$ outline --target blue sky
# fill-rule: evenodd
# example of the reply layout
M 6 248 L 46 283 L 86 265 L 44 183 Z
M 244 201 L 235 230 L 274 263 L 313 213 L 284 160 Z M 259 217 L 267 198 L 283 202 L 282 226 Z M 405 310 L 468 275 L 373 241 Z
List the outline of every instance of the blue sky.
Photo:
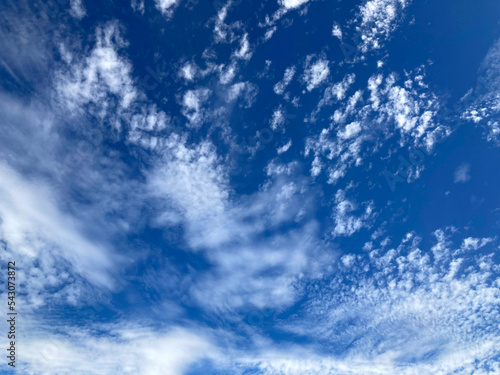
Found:
M 0 258 L 5 270 L 8 261 L 17 261 L 18 319 L 16 374 L 246 374 L 287 375 L 310 374 L 500 374 L 500 276 L 498 231 L 500 227 L 500 2 L 491 1 L 366 0 L 356 1 L 286 0 L 261 1 L 136 0 L 119 2 L 78 0 L 2 2 L 1 6 L 0 95 Z M 7 301 L 4 277 L 1 299 Z M 0 373 L 12 373 L 5 362 Z

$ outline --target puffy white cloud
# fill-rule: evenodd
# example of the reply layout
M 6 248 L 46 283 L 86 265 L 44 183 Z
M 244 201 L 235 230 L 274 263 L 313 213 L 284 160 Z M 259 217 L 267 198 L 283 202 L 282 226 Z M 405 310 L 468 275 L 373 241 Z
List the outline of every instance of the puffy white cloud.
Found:
M 155 105 L 150 105 L 149 107 L 143 106 L 138 112 L 131 116 L 130 123 L 130 128 L 127 137 L 128 141 L 132 143 L 140 146 L 146 149 L 156 149 L 159 144 L 158 139 L 171 124 L 171 117 L 166 114 L 162 111 L 159 111 Z
M 389 74 L 385 79 L 380 73 L 368 78 L 367 90 L 358 90 L 349 96 L 346 95 L 350 86 L 354 83 L 355 75 L 347 75 L 343 80 L 328 87 L 314 110 L 306 121 L 315 122 L 320 111 L 332 110 L 331 103 L 336 103 L 330 118 L 332 123 L 318 134 L 306 139 L 305 156 L 313 155 L 315 167 L 311 170 L 318 174 L 324 164 L 328 165 L 329 183 L 335 183 L 344 176 L 352 165 L 361 166 L 365 158 L 372 155 L 390 137 L 398 136 L 400 146 L 407 145 L 411 147 L 422 146 L 431 151 L 438 140 L 449 135 L 451 131 L 448 127 L 437 122 L 436 117 L 440 105 L 437 97 L 422 83 L 421 74 L 419 70 L 414 78 L 409 74 L 404 86 L 399 85 L 397 75 Z M 371 152 L 367 152 L 367 145 L 370 141 L 375 147 Z M 421 168 L 409 177 L 409 179 L 418 178 Z
M 494 240 L 491 238 L 479 238 L 469 237 L 464 239 L 461 246 L 461 250 L 466 251 L 474 250 L 475 251 L 487 245 L 487 244 L 492 242 Z
M 333 216 L 335 222 L 335 226 L 332 233 L 333 237 L 344 236 L 350 236 L 364 227 L 369 227 L 370 222 L 374 215 L 373 210 L 373 203 L 370 202 L 365 204 L 365 209 L 359 212 L 359 216 L 353 214 L 359 209 L 356 203 L 346 198 L 345 190 L 338 190 L 335 196 L 335 206 Z
M 203 106 L 204 104 L 209 98 L 211 94 L 211 90 L 207 88 L 199 88 L 194 90 L 189 90 L 185 92 L 182 98 L 182 113 L 189 121 L 191 125 L 197 127 L 201 125 L 205 122 L 206 111 Z
M 344 129 L 344 130 L 338 132 L 338 137 L 344 139 L 349 139 L 355 137 L 361 130 L 361 126 L 359 122 L 355 122 L 348 124 Z
M 194 64 L 187 62 L 189 63 L 184 64 L 180 70 L 179 75 L 187 81 L 193 81 L 197 72 L 197 66 Z
M 343 37 L 342 31 L 340 27 L 336 22 L 333 26 L 332 31 L 332 35 L 336 37 L 340 40 L 342 41 L 342 37 Z
M 412 0 L 369 0 L 360 6 L 358 17 L 359 26 L 357 28 L 360 35 L 359 47 L 364 53 L 371 49 L 379 49 L 384 41 L 396 28 L 401 14 L 410 4 Z
M 288 9 L 286 10 L 298 8 L 309 1 L 310 0 L 279 0 L 280 5 L 286 9 Z
M 173 8 L 178 4 L 179 0 L 155 0 L 155 6 L 162 14 L 163 15 L 168 18 L 172 17 L 173 13 Z
M 280 127 L 285 123 L 285 119 L 283 110 L 280 105 L 273 113 L 272 118 L 270 122 L 271 122 L 271 127 L 273 130 L 277 130 Z
M 236 74 L 237 70 L 237 65 L 233 63 L 224 68 L 224 66 L 221 68 L 219 82 L 222 84 L 227 84 L 231 82 L 234 78 Z
M 312 62 L 313 58 L 312 56 L 308 56 L 307 58 L 305 71 L 304 72 L 303 79 L 306 84 L 307 90 L 311 91 L 322 83 L 328 78 L 330 71 L 329 67 L 328 60 L 321 58 L 316 59 L 316 61 Z

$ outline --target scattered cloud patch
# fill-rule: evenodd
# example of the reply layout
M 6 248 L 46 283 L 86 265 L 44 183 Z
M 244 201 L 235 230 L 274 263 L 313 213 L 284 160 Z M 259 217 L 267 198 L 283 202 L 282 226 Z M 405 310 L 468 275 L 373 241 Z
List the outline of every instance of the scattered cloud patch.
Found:
M 196 127 L 201 126 L 205 122 L 205 118 L 206 112 L 203 107 L 204 103 L 208 100 L 211 94 L 211 90 L 207 88 L 201 88 L 193 90 L 189 90 L 185 92 L 182 98 L 182 113 L 189 121 L 192 126 Z
M 79 114 L 85 108 L 97 117 L 104 118 L 109 116 L 114 117 L 112 108 L 119 114 L 127 110 L 138 96 L 131 73 L 132 67 L 129 61 L 119 55 L 119 50 L 127 46 L 127 42 L 121 38 L 118 23 L 110 23 L 96 29 L 96 44 L 88 56 L 84 56 L 58 72 L 56 76 L 56 97 L 72 114 Z
M 239 59 L 248 60 L 252 57 L 252 53 L 250 50 L 250 45 L 248 39 L 248 35 L 246 32 L 241 39 L 240 42 L 240 48 L 236 51 L 234 52 L 234 56 Z
M 277 151 L 278 155 L 282 154 L 286 152 L 291 148 L 292 144 L 292 140 L 289 140 L 287 143 L 277 149 Z
M 82 0 L 71 0 L 70 5 L 70 13 L 73 17 L 77 19 L 81 19 L 86 16 L 86 11 L 84 6 L 83 5 Z
M 289 10 L 298 8 L 309 1 L 310 0 L 279 0 L 280 5 L 286 9 Z
M 454 183 L 463 183 L 467 182 L 471 179 L 470 172 L 470 164 L 463 164 L 456 169 L 454 175 Z
M 311 91 L 317 87 L 325 81 L 328 77 L 330 73 L 329 65 L 328 61 L 324 58 L 317 58 L 313 63 L 313 56 L 308 56 L 306 61 L 306 65 L 303 77 L 307 90 Z
M 342 31 L 340 27 L 336 22 L 333 26 L 332 31 L 332 35 L 339 39 L 341 42 L 343 36 Z
M 359 209 L 358 205 L 353 201 L 346 198 L 345 190 L 338 190 L 335 196 L 335 206 L 333 216 L 335 222 L 335 226 L 332 233 L 333 237 L 344 236 L 350 236 L 362 229 L 364 227 L 368 227 L 370 219 L 373 217 L 373 203 L 370 202 L 365 205 L 365 209 L 357 216 L 352 213 L 356 212 Z
M 359 26 L 357 26 L 357 30 L 360 34 L 359 48 L 365 53 L 373 49 L 380 49 L 383 43 L 396 28 L 401 17 L 401 13 L 410 5 L 411 0 L 369 0 L 360 6 L 358 17 Z
M 280 107 L 273 112 L 273 113 L 271 121 L 271 127 L 273 130 L 277 130 L 280 127 L 285 123 L 285 119 L 283 109 Z
M 283 95 L 284 92 L 287 87 L 291 82 L 294 76 L 296 71 L 295 66 L 291 66 L 285 70 L 283 79 L 279 82 L 274 85 L 274 92 L 278 95 Z
M 155 6 L 162 14 L 164 16 L 167 18 L 171 18 L 173 14 L 173 8 L 178 4 L 179 0 L 155 0 Z
M 495 257 L 493 247 L 486 252 L 474 254 L 465 262 L 454 243 L 462 243 L 457 232 L 452 238 L 449 230 L 437 230 L 434 248 L 438 248 L 439 258 L 433 258 L 429 251 L 420 246 L 422 238 L 416 235 L 402 240 L 398 246 L 382 249 L 375 245 L 361 254 L 347 253 L 340 258 L 341 266 L 328 284 L 309 301 L 293 322 L 283 323 L 282 328 L 303 337 L 315 337 L 329 343 L 330 347 L 343 348 L 342 358 L 333 355 L 320 357 L 311 353 L 303 353 L 301 357 L 310 359 L 294 362 L 291 358 L 275 353 L 263 360 L 261 367 L 271 374 L 278 373 L 281 369 L 288 368 L 297 373 L 323 374 L 341 372 L 347 374 L 431 373 L 435 372 L 450 373 L 465 371 L 473 373 L 489 373 L 488 369 L 499 368 L 497 361 L 498 329 L 489 330 L 490 323 L 485 326 L 482 322 L 494 322 L 499 316 L 498 310 L 494 308 L 500 297 L 497 290 Z M 488 239 L 478 239 L 479 242 L 489 243 Z M 435 325 L 436 319 L 444 324 Z M 477 241 L 464 239 L 469 243 Z M 318 325 L 310 322 L 323 322 Z

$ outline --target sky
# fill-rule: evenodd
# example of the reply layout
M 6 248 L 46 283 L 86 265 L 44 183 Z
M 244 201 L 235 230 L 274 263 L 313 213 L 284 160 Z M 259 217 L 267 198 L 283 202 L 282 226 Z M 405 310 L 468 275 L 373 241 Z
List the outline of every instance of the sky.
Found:
M 2 323 L 2 348 L 7 348 L 7 263 L 16 261 L 17 352 L 15 370 L 2 359 L 0 374 L 294 375 L 407 374 L 500 374 L 500 6 L 495 0 L 265 0 L 127 0 L 123 1 L 61 0 L 3 1 L 0 5 L 0 241 Z

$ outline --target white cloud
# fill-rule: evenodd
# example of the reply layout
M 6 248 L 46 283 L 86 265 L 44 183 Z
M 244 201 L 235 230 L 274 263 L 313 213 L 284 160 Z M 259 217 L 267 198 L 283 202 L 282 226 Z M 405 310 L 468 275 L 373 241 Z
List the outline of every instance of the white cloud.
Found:
M 226 19 L 228 15 L 228 12 L 233 2 L 230 0 L 228 0 L 224 6 L 220 9 L 214 19 L 214 30 L 213 28 L 215 43 L 232 43 L 240 38 L 237 34 L 242 28 L 242 24 L 239 20 L 230 24 L 226 24 Z M 244 39 L 240 39 L 240 43 L 244 43 Z
M 86 12 L 85 8 L 82 3 L 82 0 L 71 0 L 70 7 L 70 13 L 74 18 L 81 19 L 86 16 Z
M 316 156 L 313 161 L 311 167 L 311 176 L 314 177 L 318 176 L 321 172 L 323 166 L 322 165 L 320 158 L 317 156 Z
M 322 99 L 318 103 L 315 109 L 311 114 L 309 121 L 314 122 L 316 121 L 316 117 L 323 107 L 330 106 L 333 102 L 337 102 L 345 99 L 346 93 L 355 81 L 356 76 L 353 74 L 349 74 L 344 77 L 342 81 L 331 85 L 325 89 Z
M 235 51 L 234 54 L 235 57 L 241 59 L 245 60 L 249 60 L 252 56 L 252 52 L 250 50 L 250 45 L 248 39 L 248 33 L 245 33 L 241 39 L 240 42 L 240 46 L 239 50 Z
M 285 70 L 283 79 L 279 82 L 274 85 L 274 92 L 278 95 L 283 95 L 284 92 L 286 88 L 290 83 L 292 80 L 294 76 L 296 71 L 295 66 L 291 66 Z
M 329 65 L 327 60 L 323 58 L 319 58 L 313 63 L 311 63 L 312 59 L 312 56 L 308 56 L 307 58 L 305 71 L 303 77 L 303 79 L 306 84 L 307 90 L 311 91 L 325 81 L 328 77 L 330 72 Z
M 179 214 L 185 217 L 188 223 L 196 225 L 201 221 L 216 217 L 224 212 L 228 196 L 227 178 L 225 170 L 219 164 L 219 160 L 214 148 L 210 143 L 206 142 L 194 147 L 187 147 L 185 138 L 173 134 L 168 140 L 164 154 L 164 158 L 150 177 L 149 184 L 153 196 L 165 197 L 172 203 L 173 209 L 178 210 Z
M 474 250 L 475 251 L 487 245 L 487 244 L 492 242 L 494 240 L 491 238 L 479 238 L 469 237 L 464 239 L 461 246 L 461 250 L 466 251 Z
M 267 165 L 266 170 L 267 176 L 277 176 L 281 175 L 292 176 L 295 172 L 296 174 L 298 163 L 296 162 L 292 162 L 285 164 L 280 164 L 276 162 L 273 160 Z
M 358 134 L 359 134 L 361 130 L 361 126 L 359 122 L 354 122 L 347 125 L 346 126 L 344 130 L 338 132 L 338 137 L 344 139 L 349 139 L 354 137 Z
M 333 237 L 344 236 L 350 236 L 364 227 L 368 227 L 374 215 L 373 210 L 373 203 L 367 203 L 365 209 L 360 212 L 358 217 L 354 213 L 359 210 L 359 209 L 356 203 L 346 198 L 345 190 L 338 190 L 335 196 L 335 206 L 333 216 L 335 222 L 335 226 L 332 233 Z
M 491 373 L 490 370 L 499 371 L 500 367 L 492 358 L 499 353 L 494 350 L 495 340 L 489 341 L 468 347 L 465 344 L 461 350 L 442 357 L 438 364 L 431 360 L 425 364 L 409 364 L 405 362 L 399 365 L 398 351 L 379 356 L 376 351 L 369 359 L 362 355 L 349 357 L 345 359 L 341 359 L 330 356 L 317 354 L 311 349 L 292 346 L 285 351 L 272 348 L 256 354 L 252 357 L 248 356 L 242 358 L 238 363 L 251 369 L 258 369 L 259 373 L 266 375 L 318 375 L 331 374 L 356 375 L 360 374 L 375 375 L 401 374 L 405 375 L 422 374 L 446 374 L 460 371 L 464 368 L 471 373 L 481 375 Z M 419 352 L 418 347 L 414 347 L 417 356 L 430 347 L 425 345 Z
M 272 38 L 272 37 L 277 30 L 277 28 L 278 27 L 274 26 L 270 28 L 266 31 L 264 38 L 264 41 L 267 41 Z
M 198 70 L 196 65 L 188 62 L 187 63 L 183 65 L 179 72 L 179 75 L 187 81 L 193 81 Z
M 468 164 L 463 164 L 456 169 L 454 175 L 454 183 L 464 183 L 469 181 L 471 177 L 470 174 L 470 165 Z
M 125 177 L 128 168 L 111 153 L 103 154 L 101 144 L 104 137 L 100 128 L 80 117 L 68 123 L 60 120 L 65 116 L 52 107 L 33 98 L 29 104 L 0 93 L 1 101 L 0 111 L 4 122 L 4 129 L 1 145 L 4 152 L 1 164 L 4 184 L 1 188 L 0 200 L 7 200 L 0 210 L 1 222 L 0 227 L 4 243 L 8 245 L 8 250 L 3 256 L 23 258 L 22 274 L 26 282 L 23 286 L 28 295 L 23 306 L 30 309 L 50 304 L 66 303 L 76 305 L 101 299 L 102 295 L 121 286 L 120 275 L 133 257 L 128 258 L 128 248 L 123 245 L 119 256 L 109 238 L 118 239 L 132 228 L 140 227 L 142 220 L 136 216 L 135 210 L 142 194 L 136 182 Z M 146 119 L 137 125 L 155 131 L 160 127 L 161 115 L 151 109 Z M 70 132 L 74 135 L 69 138 L 65 137 L 65 132 Z
M 285 119 L 283 110 L 282 110 L 281 106 L 277 108 L 273 113 L 271 121 L 271 127 L 273 130 L 277 130 L 280 127 L 285 123 Z
M 278 155 L 282 154 L 286 152 L 291 148 L 292 144 L 292 140 L 289 140 L 287 143 L 277 149 L 277 151 Z
M 500 76 L 499 72 L 500 62 L 500 38 L 491 47 L 482 63 L 478 73 L 478 83 L 475 90 L 471 90 L 464 96 L 463 101 L 459 103 L 463 108 L 461 115 L 462 119 L 472 121 L 476 123 L 482 122 L 488 131 L 487 140 L 500 144 L 500 126 L 497 118 L 500 111 Z
M 70 280 L 65 270 L 68 266 L 73 273 L 73 280 L 78 276 L 89 284 L 108 289 L 117 288 L 112 273 L 121 261 L 109 245 L 94 241 L 83 234 L 85 227 L 78 221 L 60 210 L 50 188 L 40 180 L 29 181 L 5 163 L 0 163 L 0 236 L 7 246 L 8 252 L 13 259 L 21 259 L 26 277 L 26 288 L 29 296 L 27 305 L 31 308 L 43 305 L 47 297 L 45 287 L 61 287 Z
M 302 292 L 298 281 L 318 277 L 327 269 L 329 255 L 323 251 L 316 239 L 317 224 L 308 217 L 312 197 L 308 197 L 306 188 L 295 181 L 283 181 L 280 177 L 287 174 L 285 169 L 280 168 L 271 173 L 272 180 L 260 191 L 246 197 L 241 197 L 236 201 L 230 200 L 231 194 L 228 184 L 229 172 L 208 142 L 195 147 L 187 147 L 184 140 L 175 137 L 170 141 L 171 149 L 165 153 L 165 160 L 157 166 L 148 183 L 152 195 L 160 199 L 158 206 L 160 210 L 159 224 L 174 225 L 182 223 L 186 231 L 185 239 L 191 249 L 203 251 L 213 268 L 209 271 L 193 276 L 190 294 L 195 301 L 207 309 L 221 311 L 232 309 L 247 308 L 252 305 L 262 307 L 288 305 L 294 302 Z M 294 223 L 298 228 L 281 233 L 279 229 L 286 223 Z M 262 237 L 263 232 L 270 233 L 270 236 Z
M 395 120 L 397 126 L 405 131 L 410 131 L 416 126 L 418 118 L 416 116 L 420 109 L 416 101 L 414 101 L 409 92 L 404 88 L 400 87 L 392 87 L 388 95 L 390 108 L 389 110 L 391 115 Z
M 122 374 L 145 374 L 158 375 L 167 373 L 173 375 L 183 375 L 190 365 L 202 360 L 218 360 L 220 356 L 208 337 L 199 333 L 195 333 L 181 327 L 173 327 L 166 331 L 124 322 L 120 326 L 104 327 L 94 327 L 102 333 L 98 336 L 94 336 L 91 330 L 59 326 L 58 332 L 64 331 L 64 334 L 56 334 L 52 331 L 47 332 L 35 326 L 32 331 L 26 332 L 23 345 L 23 359 L 27 371 L 31 373 L 48 374 L 114 374 L 118 372 Z
M 341 41 L 343 36 L 342 31 L 340 27 L 336 22 L 333 26 L 332 31 L 332 35 L 336 37 Z
M 66 71 L 59 71 L 56 76 L 56 94 L 59 100 L 74 114 L 80 114 L 84 106 L 90 105 L 89 110 L 98 117 L 103 118 L 113 114 L 114 110 L 119 114 L 128 109 L 138 96 L 131 77 L 132 65 L 118 54 L 119 49 L 124 47 L 128 44 L 120 37 L 118 23 L 110 23 L 103 27 L 98 27 L 96 31 L 96 44 L 90 55 L 74 61 Z M 118 103 L 114 102 L 118 99 Z
M 236 100 L 245 89 L 246 85 L 244 82 L 239 82 L 234 84 L 233 84 L 228 91 L 227 101 L 232 101 Z
M 298 8 L 309 1 L 310 0 L 279 0 L 280 5 L 286 9 L 289 10 Z
M 207 273 L 193 289 L 194 297 L 207 308 L 219 310 L 247 308 L 252 305 L 260 309 L 267 308 L 276 308 L 289 306 L 296 301 L 304 292 L 300 282 L 321 277 L 326 270 L 330 257 L 326 252 L 322 252 L 316 240 L 316 228 L 314 224 L 310 224 L 299 230 L 293 230 L 284 235 L 275 235 L 265 241 L 253 241 L 238 246 L 231 251 L 214 249 L 208 254 L 208 258 L 217 265 L 215 272 Z M 297 195 L 294 185 L 283 185 L 276 196 L 279 206 Z
M 352 266 L 354 263 L 356 258 L 355 255 L 351 254 L 347 254 L 343 256 L 340 259 L 343 265 L 348 268 Z
M 500 63 L 500 39 L 498 39 L 489 50 L 484 60 L 481 65 L 480 73 L 482 73 L 481 79 L 487 88 L 493 88 L 496 90 L 500 90 L 500 75 L 499 71 Z
M 144 14 L 145 8 L 145 0 L 131 0 L 131 6 L 134 11 L 137 11 L 141 13 L 142 14 Z
M 391 33 L 395 30 L 400 17 L 400 13 L 406 9 L 410 4 L 412 0 L 367 0 L 360 8 L 358 16 L 359 25 L 357 29 L 360 34 L 360 43 L 359 47 L 364 52 L 373 49 L 379 49 L 382 45 L 384 39 L 388 38 Z
M 222 84 L 227 84 L 231 82 L 234 78 L 236 74 L 237 70 L 237 67 L 235 63 L 231 64 L 225 68 L 224 66 L 221 68 L 219 82 Z
M 362 165 L 365 157 L 377 151 L 387 139 L 397 136 L 399 145 L 416 146 L 425 147 L 428 151 L 432 150 L 437 141 L 449 135 L 451 131 L 447 126 L 437 123 L 435 118 L 439 108 L 439 100 L 422 82 L 422 72 L 418 68 L 415 78 L 408 72 L 404 87 L 399 85 L 397 75 L 391 74 L 384 78 L 380 73 L 368 79 L 367 90 L 359 90 L 346 97 L 347 89 L 354 83 L 355 75 L 348 75 L 340 82 L 328 87 L 314 110 L 306 121 L 315 122 L 320 111 L 334 111 L 330 118 L 332 123 L 318 134 L 306 139 L 305 156 L 313 155 L 315 166 L 312 170 L 315 174 L 320 172 L 320 165 L 328 165 L 329 183 L 335 183 L 347 173 L 348 167 Z M 408 176 L 408 182 L 418 178 L 424 167 L 421 166 Z M 366 150 L 368 141 L 376 147 L 370 151 Z M 374 131 L 381 136 L 374 138 Z
M 200 88 L 193 90 L 189 90 L 185 92 L 182 98 L 182 113 L 189 121 L 191 125 L 196 127 L 199 126 L 205 122 L 206 111 L 204 107 L 205 102 L 209 99 L 212 91 L 207 88 Z
M 172 17 L 173 13 L 173 9 L 172 8 L 178 4 L 179 0 L 155 0 L 155 6 L 162 14 L 163 15 L 168 18 Z
M 131 116 L 130 123 L 130 128 L 127 136 L 127 140 L 132 143 L 140 146 L 146 149 L 154 149 L 159 146 L 158 137 L 161 137 L 163 131 L 171 125 L 171 117 L 167 115 L 163 111 L 159 111 L 155 105 L 150 105 L 149 107 L 143 106 L 140 110 L 140 112 Z
M 328 169 L 329 175 L 328 183 L 335 184 L 340 178 L 344 177 L 348 168 L 353 164 L 360 165 L 362 161 L 361 155 L 361 147 L 368 137 L 361 132 L 357 132 L 358 136 L 353 136 L 357 129 L 357 125 L 351 125 L 348 129 L 337 133 L 333 140 L 330 139 L 331 129 L 323 129 L 318 137 L 310 138 L 306 139 L 306 145 L 305 156 L 308 156 L 312 151 L 315 156 L 313 161 L 313 165 L 311 171 L 313 176 L 317 176 L 321 171 L 323 164 L 319 156 L 325 154 L 327 160 L 330 165 Z M 336 160 L 333 163 L 329 160 Z
M 243 98 L 245 103 L 244 105 L 247 109 L 252 106 L 254 101 L 257 94 L 257 86 L 249 82 L 237 82 L 229 87 L 226 97 L 226 102 L 234 102 L 239 98 Z
M 495 260 L 494 247 L 478 252 L 460 253 L 454 250 L 454 239 L 450 238 L 449 230 L 438 230 L 436 235 L 440 256 L 434 259 L 430 252 L 418 247 L 422 239 L 417 236 L 402 241 L 398 247 L 384 249 L 372 247 L 361 253 L 355 251 L 344 255 L 340 260 L 342 265 L 328 283 L 313 293 L 318 295 L 305 303 L 306 307 L 280 326 L 294 335 L 319 340 L 329 347 L 334 347 L 339 355 L 319 355 L 317 351 L 304 345 L 287 348 L 289 354 L 268 348 L 256 357 L 253 363 L 266 374 L 319 374 L 335 373 L 352 374 L 413 374 L 488 373 L 493 368 L 500 369 L 496 359 L 500 342 L 496 323 L 500 316 L 496 306 L 500 300 L 496 276 L 499 270 Z M 464 243 L 490 243 L 492 239 L 464 239 Z

